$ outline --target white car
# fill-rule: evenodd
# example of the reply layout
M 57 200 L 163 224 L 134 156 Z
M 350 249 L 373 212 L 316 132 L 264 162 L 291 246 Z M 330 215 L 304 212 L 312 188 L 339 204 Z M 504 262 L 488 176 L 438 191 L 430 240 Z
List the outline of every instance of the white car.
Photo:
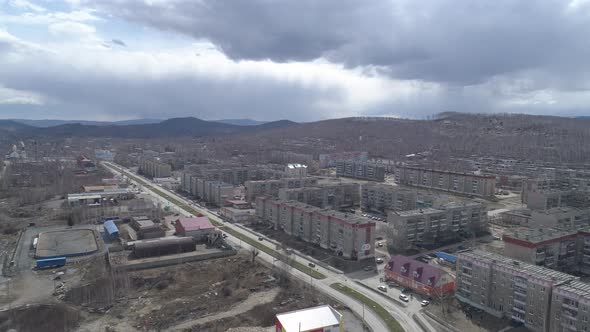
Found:
M 423 307 L 427 307 L 425 306 L 429 305 L 430 302 L 427 300 L 422 300 L 421 303 L 422 308 Z
M 409 298 L 408 296 L 404 294 L 400 294 L 399 297 L 399 299 L 405 302 L 409 302 Z
M 387 292 L 387 287 L 383 285 L 381 285 L 377 287 L 378 289 L 379 290 L 383 292 Z
M 384 259 L 382 258 L 377 258 L 376 261 L 377 264 L 380 264 L 384 262 Z

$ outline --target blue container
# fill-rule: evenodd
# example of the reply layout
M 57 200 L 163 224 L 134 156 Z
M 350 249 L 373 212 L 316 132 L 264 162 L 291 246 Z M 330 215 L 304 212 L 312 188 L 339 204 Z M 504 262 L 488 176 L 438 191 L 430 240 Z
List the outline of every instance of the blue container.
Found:
M 66 263 L 66 257 L 54 257 L 56 258 L 38 259 L 36 262 L 36 268 L 39 269 L 45 269 L 59 267 L 64 266 Z
M 438 258 L 441 258 L 451 263 L 456 263 L 457 259 L 457 257 L 448 253 L 440 251 L 435 253 Z

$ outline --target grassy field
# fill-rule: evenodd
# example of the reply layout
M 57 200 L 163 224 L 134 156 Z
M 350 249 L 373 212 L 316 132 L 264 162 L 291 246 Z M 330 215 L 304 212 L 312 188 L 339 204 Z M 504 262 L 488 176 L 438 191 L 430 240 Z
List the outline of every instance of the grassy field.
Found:
M 226 233 L 238 238 L 261 251 L 265 252 L 275 258 L 287 263 L 294 268 L 316 279 L 326 279 L 325 275 L 301 263 L 291 260 L 286 256 L 267 246 L 255 239 L 249 237 L 228 227 L 224 227 L 222 223 L 210 219 L 211 223 L 218 227 L 223 227 Z M 126 175 L 141 183 L 152 191 L 186 211 L 195 215 L 204 214 L 202 211 L 180 201 L 162 191 L 148 182 L 117 167 L 120 171 L 125 172 Z
M 398 321 L 394 319 L 392 315 L 384 308 L 373 300 L 366 296 L 340 283 L 335 283 L 330 285 L 330 287 L 337 290 L 342 293 L 354 298 L 375 312 L 386 325 L 390 332 L 404 332 L 404 330 L 401 326 Z

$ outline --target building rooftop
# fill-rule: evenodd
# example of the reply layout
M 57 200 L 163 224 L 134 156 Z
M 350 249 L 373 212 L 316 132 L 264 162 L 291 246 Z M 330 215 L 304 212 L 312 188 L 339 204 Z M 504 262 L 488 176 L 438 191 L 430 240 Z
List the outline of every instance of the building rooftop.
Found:
M 531 264 L 500 255 L 476 249 L 472 251 L 463 252 L 458 255 L 458 259 L 469 258 L 476 260 L 482 260 L 495 263 L 497 265 L 501 265 L 506 268 L 511 270 L 515 270 L 522 272 L 531 276 L 547 280 L 547 281 L 564 282 L 578 279 L 577 277 L 551 269 Z
M 419 209 L 403 211 L 393 211 L 392 213 L 397 215 L 401 217 L 407 217 L 421 215 L 434 214 L 443 212 L 445 211 L 437 209 L 431 208 L 422 208 L 424 209 Z
M 578 280 L 574 280 L 570 282 L 562 285 L 558 285 L 558 291 L 561 292 L 565 292 L 577 295 L 585 298 L 590 299 L 590 284 Z
M 325 305 L 316 307 L 293 311 L 276 315 L 276 318 L 283 330 L 287 332 L 310 331 L 315 331 L 326 327 L 330 327 L 335 325 L 339 325 L 342 319 L 342 315 L 330 306 Z
M 510 233 L 505 233 L 503 236 L 503 240 L 506 242 L 515 242 L 511 239 L 514 239 L 534 244 L 540 244 L 546 242 L 552 242 L 564 239 L 570 237 L 575 237 L 577 233 L 577 230 L 565 230 L 554 228 L 539 228 L 533 229 L 529 228 L 521 227 Z
M 445 170 L 435 169 L 426 168 L 413 166 L 397 166 L 397 167 L 406 169 L 415 170 L 428 171 L 442 173 L 454 175 L 459 175 L 475 177 L 480 178 L 491 179 L 495 179 L 495 176 L 481 175 L 476 174 L 472 173 L 458 172 Z
M 287 167 L 291 169 L 302 168 L 307 168 L 307 166 L 302 164 L 298 164 L 296 163 L 294 164 L 288 164 Z
M 184 229 L 186 231 L 191 231 L 205 229 L 214 229 L 214 227 L 209 220 L 209 218 L 205 216 L 200 216 L 202 217 L 180 218 L 175 222 L 180 223 L 180 224 Z

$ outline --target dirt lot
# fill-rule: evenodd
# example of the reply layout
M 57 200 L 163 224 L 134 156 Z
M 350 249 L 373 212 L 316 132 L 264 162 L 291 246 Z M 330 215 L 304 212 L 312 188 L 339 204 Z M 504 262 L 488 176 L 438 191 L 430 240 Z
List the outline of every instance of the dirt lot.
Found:
M 225 331 L 233 327 L 268 327 L 274 325 L 274 317 L 276 313 L 289 311 L 326 303 L 339 306 L 307 286 L 292 282 L 278 274 L 274 274 L 266 267 L 257 262 L 252 263 L 250 255 L 242 253 L 233 257 L 163 268 L 133 272 L 128 274 L 129 284 L 125 294 L 116 301 L 112 307 L 103 308 L 106 314 L 89 314 L 77 331 L 84 332 L 102 330 L 107 327 L 112 331 Z M 347 311 L 347 325 L 351 331 L 358 331 L 361 324 L 351 313 Z

